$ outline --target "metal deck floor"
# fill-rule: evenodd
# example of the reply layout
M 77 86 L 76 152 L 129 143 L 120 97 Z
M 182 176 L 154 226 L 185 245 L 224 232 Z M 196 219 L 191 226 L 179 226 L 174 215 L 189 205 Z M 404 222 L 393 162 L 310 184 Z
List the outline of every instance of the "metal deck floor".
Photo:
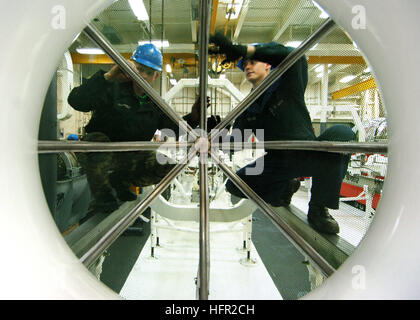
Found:
M 195 279 L 197 275 L 199 255 L 198 240 L 198 233 L 184 232 L 163 229 L 159 231 L 161 245 L 155 249 L 155 257 L 151 258 L 150 238 L 146 243 L 119 295 L 127 299 L 186 300 L 196 299 L 196 292 Z M 241 249 L 242 239 L 241 233 L 210 233 L 210 276 L 209 299 L 214 300 L 237 299 L 244 300 L 267 299 L 283 299 L 252 244 L 251 258 L 256 263 L 241 263 L 241 260 L 246 259 L 246 251 Z M 177 225 L 187 227 L 198 227 L 198 224 L 189 222 L 178 222 Z M 211 227 L 218 227 L 218 223 L 211 223 Z
M 238 299 L 242 300 L 273 299 L 295 299 L 304 295 L 310 288 L 306 267 L 302 265 L 303 257 L 262 212 L 256 211 L 254 215 L 251 258 L 258 262 L 253 265 L 244 265 L 239 262 L 246 257 L 246 252 L 242 250 L 242 234 L 237 232 L 229 233 L 210 233 L 210 292 L 209 299 L 214 300 Z M 198 234 L 164 229 L 159 229 L 160 246 L 155 249 L 155 258 L 151 258 L 150 238 L 146 233 L 141 241 L 142 249 L 132 253 L 131 261 L 124 271 L 125 276 L 120 279 L 112 279 L 121 269 L 123 251 L 127 244 L 116 243 L 104 265 L 104 283 L 112 283 L 111 287 L 125 299 L 176 300 L 196 300 L 196 291 L 195 280 L 197 276 L 199 256 L 198 241 Z M 364 218 L 364 212 L 341 201 L 339 210 L 329 210 L 340 225 L 340 236 L 356 247 L 363 238 L 372 220 Z M 303 185 L 292 199 L 292 204 L 304 212 L 308 210 L 308 191 Z M 193 226 L 198 229 L 198 224 L 191 222 L 176 222 L 185 227 Z M 121 242 L 127 241 L 131 242 L 135 241 L 125 237 Z M 216 227 L 218 223 L 211 223 L 211 228 Z

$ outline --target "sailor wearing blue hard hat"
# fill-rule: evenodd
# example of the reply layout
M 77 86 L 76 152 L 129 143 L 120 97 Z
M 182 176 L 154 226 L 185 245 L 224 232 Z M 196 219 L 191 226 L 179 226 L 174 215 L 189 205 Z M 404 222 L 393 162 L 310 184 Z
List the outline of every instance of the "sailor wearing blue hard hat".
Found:
M 161 51 L 157 47 L 151 43 L 147 43 L 145 44 L 139 45 L 133 53 L 128 62 L 150 85 L 157 79 L 162 68 L 163 59 Z M 109 70 L 109 72 L 105 73 L 104 77 L 107 81 L 116 82 L 124 82 L 133 81 L 129 77 L 122 72 L 116 64 L 114 67 Z M 133 88 L 136 94 L 140 96 L 144 95 L 144 90 L 133 82 Z
M 138 63 L 151 68 L 158 71 L 162 71 L 162 62 L 163 60 L 161 51 L 157 47 L 151 43 L 146 43 L 148 44 L 139 45 L 130 58 Z
M 100 70 L 88 79 L 84 79 L 81 85 L 73 89 L 68 98 L 69 104 L 75 109 L 82 112 L 92 112 L 92 116 L 84 129 L 83 141 L 108 142 L 143 141 L 150 141 L 157 129 L 170 129 L 174 134 L 179 135 L 178 124 L 173 122 L 140 87 L 120 70 L 118 66 L 114 66 L 107 72 Z M 132 186 L 143 187 L 159 183 L 175 165 L 171 159 L 164 160 L 166 156 L 160 154 L 158 162 L 156 151 L 137 151 L 130 152 L 84 153 L 80 155 L 80 162 L 86 172 L 90 188 L 94 199 L 91 210 L 107 213 L 116 210 L 122 201 L 133 201 L 137 199 L 137 195 L 132 192 Z M 162 52 L 152 44 L 148 43 L 137 47 L 128 62 L 140 75 L 150 86 L 162 70 Z M 201 105 L 199 97 L 192 107 L 191 112 L 182 118 L 194 129 L 199 124 Z
M 79 136 L 76 134 L 70 134 L 67 136 L 67 140 L 72 140 L 77 141 L 79 140 Z

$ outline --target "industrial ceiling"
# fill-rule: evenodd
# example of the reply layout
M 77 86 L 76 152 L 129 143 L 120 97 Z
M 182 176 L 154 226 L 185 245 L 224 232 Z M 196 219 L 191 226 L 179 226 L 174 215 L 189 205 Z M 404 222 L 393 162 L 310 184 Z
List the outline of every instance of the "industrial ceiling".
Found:
M 139 41 L 168 40 L 169 46 L 162 49 L 165 63 L 171 64 L 173 75 L 177 78 L 196 77 L 198 65 L 199 21 L 199 0 L 142 0 L 150 19 L 141 21 L 135 15 L 129 0 L 118 0 L 92 20 L 119 52 L 129 55 L 137 46 Z M 295 41 L 303 41 L 325 21 L 328 16 L 313 0 L 211 0 L 210 33 L 223 32 L 235 42 L 248 43 L 276 41 L 285 44 Z M 320 81 L 319 74 L 315 70 L 319 64 L 330 64 L 329 82 L 332 90 L 338 90 L 352 83 L 360 82 L 369 78 L 370 74 L 365 72 L 367 66 L 357 46 L 343 29 L 338 27 L 307 53 L 309 64 L 309 85 Z M 88 63 L 74 50 L 84 47 L 94 46 L 82 33 L 69 49 L 75 59 L 75 63 Z M 237 85 L 244 81 L 243 74 L 234 66 L 226 71 L 227 78 Z M 359 76 L 351 82 L 343 84 L 338 81 L 348 74 Z M 91 57 L 90 63 L 101 63 Z M 231 10 L 232 4 L 236 10 Z

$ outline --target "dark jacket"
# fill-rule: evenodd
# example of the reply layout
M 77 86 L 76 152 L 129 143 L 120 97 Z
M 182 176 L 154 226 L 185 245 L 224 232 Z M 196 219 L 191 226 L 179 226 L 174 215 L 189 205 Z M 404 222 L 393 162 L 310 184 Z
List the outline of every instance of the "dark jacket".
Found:
M 167 116 L 161 110 L 147 95 L 140 97 L 136 95 L 132 87 L 132 82 L 120 83 L 107 82 L 104 78 L 105 71 L 100 70 L 89 79 L 85 79 L 82 85 L 73 89 L 68 98 L 69 104 L 76 110 L 84 112 L 93 112 L 90 122 L 85 127 L 86 132 L 101 132 L 107 135 L 111 141 L 150 141 L 157 129 L 172 129 L 178 136 L 178 126 Z M 184 117 L 191 126 L 190 115 Z
M 255 101 L 235 122 L 234 128 L 245 129 L 264 129 L 264 141 L 283 140 L 312 140 L 316 139 L 313 129 L 309 113 L 306 106 L 304 96 L 308 80 L 308 65 L 305 57 L 302 57 Z M 279 44 L 272 44 L 268 46 L 257 47 L 253 59 L 271 64 L 274 67 L 281 63 L 293 49 Z

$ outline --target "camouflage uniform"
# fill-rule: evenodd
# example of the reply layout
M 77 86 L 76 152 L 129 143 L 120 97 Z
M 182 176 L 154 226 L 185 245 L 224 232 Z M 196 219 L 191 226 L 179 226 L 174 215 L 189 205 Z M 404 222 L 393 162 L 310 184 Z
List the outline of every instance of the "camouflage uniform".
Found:
M 163 113 L 150 99 L 147 95 L 140 97 L 135 94 L 132 86 L 132 82 L 118 83 L 109 82 L 104 79 L 104 71 L 99 71 L 89 79 L 85 80 L 81 86 L 73 89 L 68 98 L 68 102 L 74 109 L 84 112 L 93 112 L 91 120 L 85 128 L 86 133 L 81 140 L 86 141 L 107 142 L 130 141 L 150 141 L 157 129 L 171 129 L 178 135 L 178 126 Z M 155 151 L 138 151 L 134 152 L 102 152 L 80 153 L 79 159 L 87 174 L 88 181 L 93 195 L 97 201 L 108 201 L 113 188 L 118 192 L 126 191 L 131 184 L 137 186 L 142 187 L 159 183 L 166 174 L 173 168 L 173 164 L 162 165 L 157 162 Z M 197 125 L 191 119 L 190 114 L 183 118 L 193 127 Z M 110 204 L 111 208 L 109 211 L 116 210 L 115 202 Z
M 123 190 L 127 190 L 131 185 L 143 187 L 153 185 L 159 183 L 170 171 L 174 166 L 173 164 L 160 165 L 156 160 L 156 151 L 137 151 L 135 152 L 102 152 L 80 153 L 78 157 L 82 166 L 86 173 L 88 181 L 94 196 L 105 195 L 112 192 L 112 188 L 118 191 Z M 102 133 L 98 132 L 93 132 L 85 135 L 82 140 L 85 141 L 108 142 L 110 141 L 108 137 Z

